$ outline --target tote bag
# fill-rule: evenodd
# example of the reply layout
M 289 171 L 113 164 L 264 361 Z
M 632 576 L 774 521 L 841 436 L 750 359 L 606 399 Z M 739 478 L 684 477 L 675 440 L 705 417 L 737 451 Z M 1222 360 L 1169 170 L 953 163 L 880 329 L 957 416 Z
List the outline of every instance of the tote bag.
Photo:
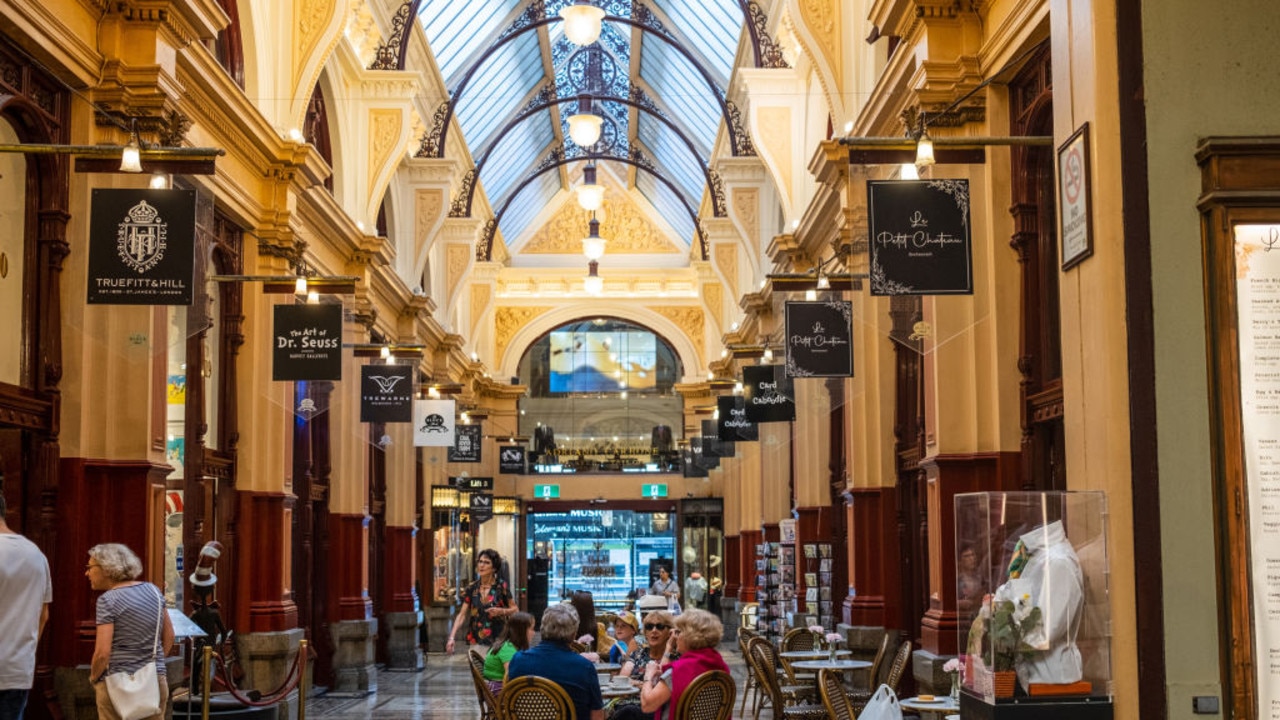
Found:
M 133 673 L 118 672 L 107 676 L 105 680 L 108 694 L 115 709 L 123 720 L 140 720 L 159 714 L 161 706 L 160 691 L 156 668 L 157 655 L 153 654 L 152 661 L 145 664 Z M 155 638 L 152 644 L 153 649 L 159 640 L 164 617 L 164 601 L 161 595 L 159 602 L 159 614 Z
M 903 720 L 903 714 L 895 693 L 891 687 L 883 683 L 872 696 L 859 716 L 857 720 Z

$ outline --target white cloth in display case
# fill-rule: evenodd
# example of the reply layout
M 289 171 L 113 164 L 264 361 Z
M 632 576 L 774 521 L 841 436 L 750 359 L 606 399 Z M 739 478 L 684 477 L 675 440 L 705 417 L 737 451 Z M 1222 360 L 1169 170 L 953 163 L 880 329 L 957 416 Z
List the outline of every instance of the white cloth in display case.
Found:
M 995 599 L 1015 602 L 1024 594 L 1029 596 L 1031 606 L 1040 608 L 1042 616 L 1041 623 L 1023 638 L 1026 644 L 1039 649 L 1016 661 L 1017 677 L 1024 688 L 1031 683 L 1047 683 L 1056 684 L 1077 682 L 1083 678 L 1082 658 L 1075 641 L 1081 624 L 1084 598 L 1082 574 L 1078 558 L 1064 531 L 1061 521 L 1055 521 L 1022 535 L 1020 539 L 1028 557 L 1018 577 L 1012 577 L 996 590 Z

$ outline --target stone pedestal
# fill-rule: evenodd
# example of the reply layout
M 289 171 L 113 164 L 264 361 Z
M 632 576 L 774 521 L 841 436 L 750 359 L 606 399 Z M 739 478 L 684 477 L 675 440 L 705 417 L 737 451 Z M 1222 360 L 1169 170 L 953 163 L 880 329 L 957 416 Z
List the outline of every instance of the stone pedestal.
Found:
M 95 692 L 89 680 L 89 665 L 73 667 L 57 668 L 54 673 L 54 684 L 64 720 L 98 720 Z M 31 715 L 31 706 L 33 698 L 29 696 L 28 701 L 27 715 Z
M 377 690 L 377 672 L 375 666 L 375 643 L 379 622 L 375 619 L 362 620 L 347 620 L 331 624 L 330 628 L 335 649 L 333 657 L 333 685 L 330 694 L 364 695 Z
M 737 643 L 737 632 L 740 625 L 739 605 L 742 603 L 736 601 L 722 601 L 721 606 L 720 618 L 723 626 L 723 637 L 722 642 Z
M 917 683 L 918 691 L 941 697 L 949 694 L 951 686 L 951 676 L 942 669 L 946 662 L 955 656 L 938 655 L 926 650 L 922 649 L 912 652 L 912 671 Z
M 241 686 L 242 690 L 258 690 L 265 695 L 278 691 L 286 683 L 301 641 L 306 636 L 302 629 L 296 628 L 284 631 L 251 633 L 236 636 L 236 647 L 240 663 L 245 673 Z
M 424 667 L 422 652 L 418 644 L 419 628 L 423 621 L 423 612 L 388 612 L 383 615 L 383 631 L 386 637 L 387 659 L 385 669 L 389 671 L 418 671 Z
M 428 626 L 428 652 L 444 653 L 452 620 L 452 615 L 450 607 L 446 605 L 429 605 L 426 611 L 426 619 Z

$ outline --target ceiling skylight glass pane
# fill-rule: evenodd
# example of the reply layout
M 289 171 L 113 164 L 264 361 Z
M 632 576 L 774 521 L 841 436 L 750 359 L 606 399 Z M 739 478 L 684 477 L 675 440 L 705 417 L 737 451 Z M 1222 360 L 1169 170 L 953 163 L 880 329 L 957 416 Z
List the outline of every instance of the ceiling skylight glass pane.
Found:
M 691 244 L 694 240 L 694 225 L 687 209 L 675 194 L 665 185 L 648 172 L 641 171 L 636 174 L 636 186 L 649 201 L 664 220 L 668 222 L 682 242 Z
M 525 179 L 529 170 L 547 151 L 554 139 L 548 114 L 544 111 L 536 114 L 514 127 L 497 143 L 481 173 L 481 181 L 492 205 L 499 209 L 514 185 Z M 553 176 L 558 179 L 558 173 L 551 172 Z
M 700 160 L 694 156 L 688 147 L 668 125 L 647 115 L 641 115 L 639 122 L 639 138 L 649 152 L 656 160 L 659 166 L 684 192 L 686 197 L 700 198 L 706 183 Z
M 548 170 L 518 193 L 500 220 L 499 224 L 505 244 L 510 245 L 517 241 L 528 230 L 530 225 L 538 215 L 549 203 L 560 189 L 559 173 L 554 170 Z
M 456 112 L 466 140 L 473 153 L 484 146 L 490 134 L 504 124 L 532 90 L 542 82 L 544 76 L 536 34 L 531 32 L 508 43 L 487 58 L 471 79 L 459 98 Z
M 741 7 L 736 0 L 699 0 L 693 3 L 686 0 L 653 0 L 654 4 L 664 13 L 688 42 L 686 46 L 706 59 L 710 70 L 718 75 L 721 83 L 726 85 L 731 73 L 740 37 L 744 27 L 744 17 Z
M 419 18 L 446 84 L 452 87 L 455 80 L 454 74 L 463 69 L 471 55 L 488 44 L 515 6 L 523 4 L 523 0 L 488 0 L 482 3 L 459 2 L 455 0 L 424 0 L 419 12 Z
M 719 99 L 689 61 L 665 42 L 647 37 L 641 52 L 641 76 L 653 90 L 659 103 L 666 106 L 669 115 L 687 130 L 703 156 L 708 156 L 722 118 Z

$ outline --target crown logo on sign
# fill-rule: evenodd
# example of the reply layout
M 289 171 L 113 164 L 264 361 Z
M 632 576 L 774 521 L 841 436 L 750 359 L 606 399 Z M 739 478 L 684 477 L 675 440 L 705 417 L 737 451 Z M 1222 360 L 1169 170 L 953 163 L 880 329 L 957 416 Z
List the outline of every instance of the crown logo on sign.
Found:
M 128 211 L 128 221 L 137 224 L 149 224 L 154 222 L 157 218 L 159 214 L 158 210 L 149 204 L 144 199 Z

